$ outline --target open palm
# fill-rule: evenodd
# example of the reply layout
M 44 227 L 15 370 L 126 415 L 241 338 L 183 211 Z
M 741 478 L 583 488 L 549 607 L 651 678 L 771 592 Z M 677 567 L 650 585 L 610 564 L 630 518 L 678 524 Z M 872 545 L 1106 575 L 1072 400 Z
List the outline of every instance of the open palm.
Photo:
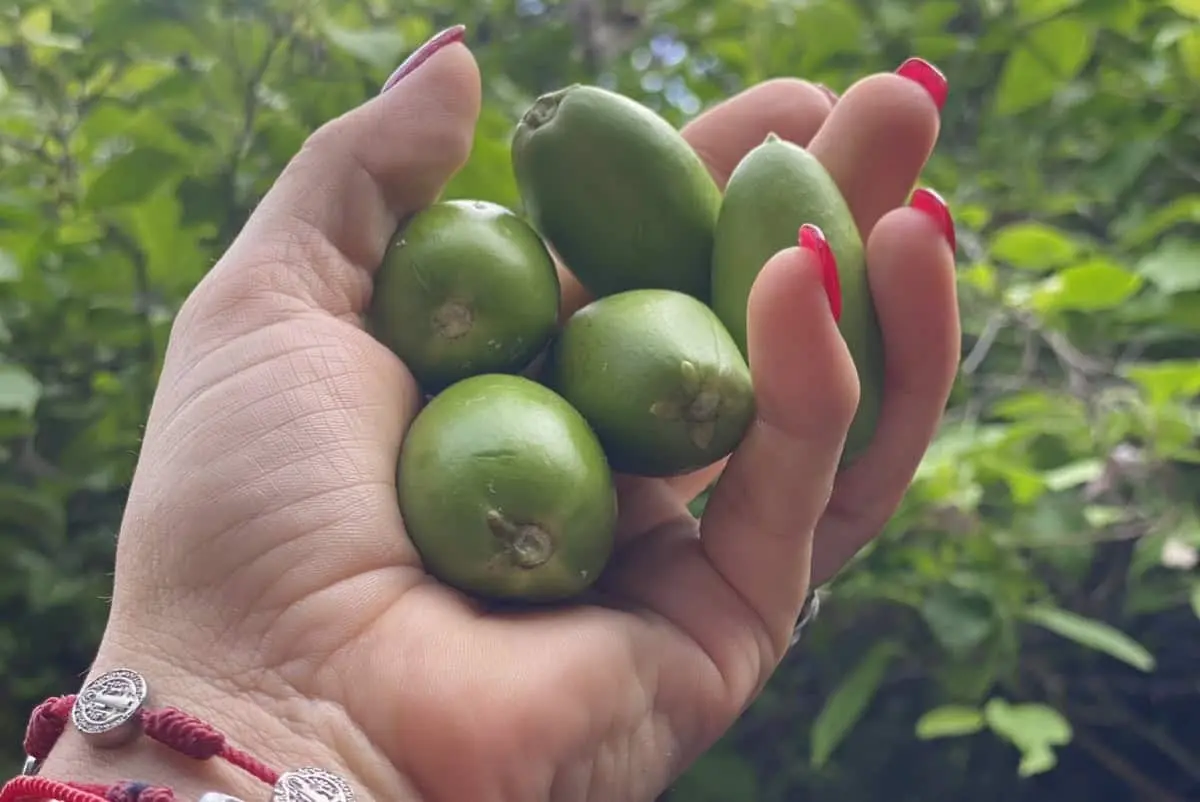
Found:
M 231 732 L 255 731 L 257 752 L 283 766 L 316 763 L 344 774 L 367 799 L 436 801 L 649 800 L 725 730 L 762 687 L 783 655 L 810 581 L 824 581 L 880 529 L 901 496 L 939 420 L 958 357 L 952 249 L 932 216 L 903 205 L 937 138 L 938 107 L 918 84 L 890 73 L 865 79 L 839 100 L 797 79 L 764 83 L 712 109 L 684 132 L 722 184 L 740 157 L 772 131 L 810 148 L 837 178 L 868 241 L 871 282 L 889 346 L 884 408 L 875 445 L 854 468 L 837 475 L 838 454 L 859 393 L 852 364 L 838 335 L 811 255 L 792 248 L 766 267 L 752 295 L 750 339 L 760 417 L 729 464 L 674 481 L 621 478 L 620 546 L 601 586 L 603 605 L 497 615 L 425 575 L 396 508 L 394 471 L 403 435 L 420 402 L 409 371 L 359 325 L 376 267 L 399 219 L 431 202 L 469 154 L 481 96 L 477 68 L 467 48 L 452 44 L 381 96 L 321 128 L 289 165 L 233 246 L 188 300 L 175 325 L 120 539 L 112 617 L 96 670 L 124 664 L 172 666 L 158 681 L 162 702 L 194 707 Z M 724 468 L 703 522 L 690 517 L 685 505 Z M 571 310 L 586 298 L 564 272 L 564 305 Z M 153 656 L 131 651 L 158 632 Z

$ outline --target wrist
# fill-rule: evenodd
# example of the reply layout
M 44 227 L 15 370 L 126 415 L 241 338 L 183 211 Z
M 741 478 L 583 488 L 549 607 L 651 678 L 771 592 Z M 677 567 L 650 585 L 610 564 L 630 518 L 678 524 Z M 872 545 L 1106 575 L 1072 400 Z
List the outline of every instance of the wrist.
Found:
M 168 706 L 188 713 L 219 731 L 229 743 L 280 773 L 311 766 L 333 773 L 347 782 L 357 801 L 418 802 L 418 796 L 388 762 L 376 753 L 346 720 L 341 710 L 274 689 L 259 689 L 265 683 L 256 675 L 254 684 L 210 675 L 106 636 L 87 681 L 115 668 L 127 668 L 142 674 L 149 688 L 148 711 Z M 40 775 L 54 780 L 101 784 L 135 781 L 171 788 L 177 799 L 194 802 L 207 792 L 226 794 L 248 802 L 271 799 L 273 787 L 222 758 L 198 759 L 186 756 L 143 734 L 116 747 L 102 748 L 69 723 L 41 766 Z

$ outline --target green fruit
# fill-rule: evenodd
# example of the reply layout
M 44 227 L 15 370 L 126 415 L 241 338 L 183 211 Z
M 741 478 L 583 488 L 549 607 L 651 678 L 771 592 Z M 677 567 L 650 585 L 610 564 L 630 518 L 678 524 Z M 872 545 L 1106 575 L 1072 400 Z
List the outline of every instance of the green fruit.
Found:
M 736 448 L 756 413 L 750 371 L 732 338 L 712 311 L 693 297 L 672 290 L 632 290 L 598 299 L 573 314 L 550 350 L 547 381 L 580 411 L 598 435 L 614 470 L 644 476 L 669 476 L 690 472 L 714 463 Z
M 435 392 L 468 376 L 485 373 L 518 373 L 528 366 L 550 341 L 558 323 L 560 289 L 555 264 L 545 243 L 525 221 L 503 207 L 484 201 L 456 201 L 439 202 L 417 213 L 399 230 L 377 274 L 368 319 L 372 334 L 401 358 L 426 392 Z
M 616 497 L 611 472 L 597 438 L 580 414 L 551 390 L 531 380 L 507 374 L 487 374 L 461 380 L 433 398 L 415 418 L 404 440 L 398 467 L 398 500 L 409 537 L 422 557 L 426 570 L 447 584 L 474 595 L 498 600 L 555 601 L 579 594 L 597 579 L 611 554 L 617 514 Z
M 592 86 L 573 85 L 538 98 L 517 125 L 512 144 L 513 170 L 529 217 L 583 285 L 597 297 L 637 288 L 671 288 L 708 301 L 713 233 L 720 203 L 720 191 L 699 156 L 667 121 L 648 108 L 624 96 Z
M 813 223 L 822 229 L 837 260 L 843 301 L 839 328 L 856 365 L 861 388 L 859 406 L 849 431 L 842 457 L 843 467 L 859 457 L 873 438 L 882 399 L 884 352 L 882 337 L 868 284 L 862 239 L 850 210 L 837 185 L 818 160 L 801 147 L 771 135 L 742 159 L 728 181 L 717 227 L 713 264 L 713 308 L 746 354 L 747 303 L 753 282 L 766 262 L 778 251 L 795 245 L 800 224 Z

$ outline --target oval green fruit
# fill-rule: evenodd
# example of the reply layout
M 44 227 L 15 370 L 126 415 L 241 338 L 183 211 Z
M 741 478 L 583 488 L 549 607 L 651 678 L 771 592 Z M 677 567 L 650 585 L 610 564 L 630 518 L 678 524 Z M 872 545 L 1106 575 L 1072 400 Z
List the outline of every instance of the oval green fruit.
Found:
M 557 327 L 560 291 L 555 263 L 547 247 L 530 225 L 503 206 L 483 201 L 453 200 L 433 204 L 412 216 L 398 232 L 376 276 L 367 322 L 373 335 L 403 360 L 424 390 L 432 393 L 471 375 L 496 372 L 519 373 L 547 346 Z
M 839 328 L 856 365 L 861 388 L 859 405 L 849 430 L 841 462 L 846 467 L 863 453 L 873 438 L 882 400 L 884 345 L 868 283 L 862 239 L 851 212 L 834 180 L 816 158 L 799 146 L 772 135 L 742 158 L 728 181 L 716 232 L 713 262 L 713 308 L 745 354 L 747 305 L 752 285 L 762 267 L 776 252 L 795 245 L 799 225 L 812 222 L 823 230 L 837 261 L 843 299 Z
M 598 87 L 573 85 L 538 98 L 518 123 L 512 142 L 513 170 L 528 216 L 583 285 L 596 297 L 639 288 L 675 289 L 708 302 L 712 244 L 721 193 L 701 159 L 669 122 L 636 101 Z
M 611 472 L 598 440 L 581 415 L 555 392 L 527 378 L 506 374 L 487 374 L 461 380 L 431 399 L 414 420 L 404 440 L 398 466 L 398 501 L 408 534 L 422 558 L 427 571 L 449 585 L 475 596 L 497 600 L 544 602 L 564 599 L 582 592 L 597 579 L 611 554 L 617 514 L 616 497 Z
M 570 317 L 549 353 L 547 381 L 580 412 L 596 432 L 615 471 L 644 476 L 666 476 L 682 474 L 710 465 L 736 449 L 756 413 L 750 372 L 736 344 L 712 311 L 693 297 L 671 290 L 648 289 L 627 291 L 593 301 Z

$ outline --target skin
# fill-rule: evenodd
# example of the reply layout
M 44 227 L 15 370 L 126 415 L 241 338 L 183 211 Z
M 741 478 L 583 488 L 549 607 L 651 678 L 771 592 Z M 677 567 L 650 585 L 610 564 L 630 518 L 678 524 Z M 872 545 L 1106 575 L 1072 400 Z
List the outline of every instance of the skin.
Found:
M 229 251 L 190 296 L 175 324 L 119 539 L 111 617 L 94 668 L 134 667 L 148 675 L 157 700 L 202 715 L 259 757 L 278 766 L 319 765 L 344 774 L 366 800 L 648 801 L 727 729 L 777 668 L 810 581 L 824 582 L 879 530 L 903 494 L 941 416 L 959 356 L 952 253 L 932 220 L 903 204 L 937 137 L 938 111 L 918 85 L 889 74 L 867 77 L 836 102 L 807 82 L 786 79 L 759 85 L 705 113 L 685 133 L 722 183 L 739 157 L 771 131 L 811 147 L 841 185 L 867 238 L 870 280 L 889 348 L 882 415 L 874 445 L 850 471 L 836 473 L 840 448 L 858 396 L 854 370 L 832 320 L 813 259 L 793 248 L 770 260 L 751 294 L 750 342 L 760 416 L 729 464 L 673 481 L 621 479 L 620 552 L 603 584 L 607 605 L 521 615 L 487 615 L 422 572 L 397 510 L 393 471 L 405 428 L 419 407 L 416 386 L 404 367 L 358 323 L 369 297 L 371 274 L 400 218 L 430 202 L 468 155 L 480 102 L 480 74 L 467 48 L 452 44 L 389 91 L 318 130 L 288 166 Z M 68 731 L 42 773 L 97 781 L 131 777 L 170 782 L 184 799 L 215 788 L 253 800 L 266 790 L 220 762 L 171 761 L 149 743 L 97 754 Z M 684 503 L 724 469 L 703 522 L 688 516 Z M 566 282 L 568 307 L 584 301 L 577 285 Z

